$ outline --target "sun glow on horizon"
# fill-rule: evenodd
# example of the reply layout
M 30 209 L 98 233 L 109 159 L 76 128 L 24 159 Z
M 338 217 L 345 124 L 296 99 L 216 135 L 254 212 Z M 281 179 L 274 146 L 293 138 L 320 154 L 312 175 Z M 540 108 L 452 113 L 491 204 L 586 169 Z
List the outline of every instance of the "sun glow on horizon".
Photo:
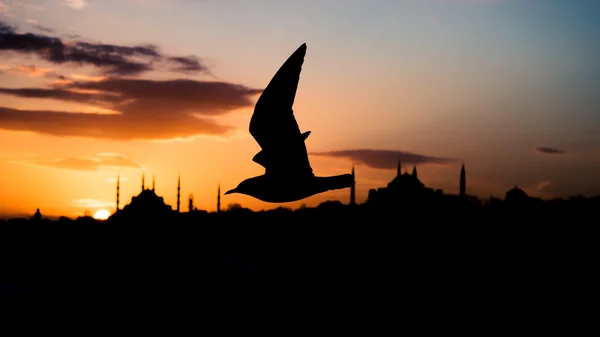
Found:
M 110 212 L 104 209 L 103 209 L 96 211 L 96 212 L 93 217 L 98 220 L 105 220 L 109 218 L 110 216 Z

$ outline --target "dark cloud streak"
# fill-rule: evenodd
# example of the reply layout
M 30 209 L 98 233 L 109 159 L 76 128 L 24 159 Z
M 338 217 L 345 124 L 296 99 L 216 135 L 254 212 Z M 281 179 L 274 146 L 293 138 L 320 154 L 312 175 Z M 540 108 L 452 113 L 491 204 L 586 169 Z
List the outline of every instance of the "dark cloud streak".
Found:
M 26 98 L 43 98 L 85 104 L 118 111 L 122 114 L 68 113 L 64 112 L 17 110 L 0 106 L 0 128 L 21 131 L 31 131 L 59 136 L 79 136 L 125 140 L 132 139 L 167 139 L 179 137 L 190 137 L 202 134 L 209 135 L 223 135 L 231 131 L 231 127 L 219 124 L 211 119 L 202 116 L 213 117 L 227 113 L 232 110 L 252 106 L 250 97 L 262 91 L 240 85 L 221 82 L 209 82 L 190 80 L 178 80 L 160 81 L 135 79 L 108 78 L 101 81 L 77 82 L 52 88 L 0 88 L 0 94 L 9 95 Z
M 25 98 L 53 99 L 66 101 L 84 103 L 95 103 L 118 102 L 122 100 L 121 98 L 116 95 L 106 94 L 88 94 L 65 90 L 64 89 L 56 88 L 49 89 L 43 88 L 0 88 L 0 94 L 10 95 Z
M 557 149 L 556 148 L 546 147 L 537 147 L 535 150 L 536 152 L 544 154 L 566 154 L 566 151 Z
M 138 75 L 162 66 L 169 66 L 171 71 L 186 73 L 205 73 L 210 74 L 207 67 L 203 65 L 198 57 L 194 56 L 175 57 L 163 55 L 155 45 L 122 46 L 109 44 L 75 41 L 64 42 L 61 38 L 29 33 L 19 34 L 12 26 L 0 21 L 0 53 L 10 52 L 24 54 L 33 54 L 44 60 L 57 64 L 90 65 L 101 69 L 106 75 Z
M 95 138 L 105 138 L 117 140 L 148 139 L 167 139 L 179 137 L 191 137 L 199 134 L 216 135 L 221 135 L 230 131 L 231 127 L 220 125 L 209 119 L 199 118 L 189 115 L 170 116 L 166 114 L 159 116 L 150 116 L 146 118 L 142 115 L 134 116 L 107 114 L 79 113 L 70 113 L 50 111 L 20 110 L 0 107 L 0 128 L 18 131 L 30 131 L 57 136 L 79 136 Z
M 120 107 L 121 111 L 128 114 L 158 114 L 167 111 L 171 114 L 178 111 L 208 115 L 217 115 L 234 109 L 251 106 L 252 102 L 248 97 L 261 93 L 262 90 L 248 88 L 244 86 L 230 83 L 189 80 L 184 79 L 160 81 L 137 79 L 127 79 L 111 78 L 103 81 L 91 82 L 80 82 L 69 85 L 67 89 L 94 90 L 120 95 L 124 102 L 131 102 Z
M 401 151 L 389 150 L 361 149 L 355 149 L 351 150 L 347 150 L 311 153 L 311 155 L 348 159 L 354 162 L 361 163 L 369 167 L 377 169 L 396 169 L 398 161 L 399 160 L 404 164 L 429 164 L 433 163 L 438 164 L 445 164 L 457 161 L 457 159 L 437 157 L 430 156 Z
M 168 59 L 174 66 L 171 67 L 171 71 L 186 73 L 207 72 L 209 71 L 207 67 L 202 64 L 201 63 L 199 58 L 193 55 L 182 57 L 169 57 Z
M 43 32 L 48 33 L 54 33 L 54 30 L 50 28 L 37 24 L 32 24 L 33 27 Z

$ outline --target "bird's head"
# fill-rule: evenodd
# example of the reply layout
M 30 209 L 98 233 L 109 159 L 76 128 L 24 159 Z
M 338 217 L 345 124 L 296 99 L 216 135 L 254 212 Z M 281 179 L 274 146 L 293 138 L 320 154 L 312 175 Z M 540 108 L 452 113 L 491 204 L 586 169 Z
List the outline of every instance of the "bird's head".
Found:
M 237 186 L 237 187 L 228 191 L 223 194 L 226 195 L 234 193 L 237 193 L 249 195 L 252 195 L 255 188 L 253 188 L 254 184 L 253 184 L 251 179 L 247 179 L 243 181 Z
M 257 198 L 264 201 L 270 200 L 271 196 L 271 187 L 268 180 L 263 176 L 259 176 L 255 177 L 249 178 L 240 183 L 237 187 L 226 192 L 225 195 L 234 193 L 238 193 L 243 194 Z

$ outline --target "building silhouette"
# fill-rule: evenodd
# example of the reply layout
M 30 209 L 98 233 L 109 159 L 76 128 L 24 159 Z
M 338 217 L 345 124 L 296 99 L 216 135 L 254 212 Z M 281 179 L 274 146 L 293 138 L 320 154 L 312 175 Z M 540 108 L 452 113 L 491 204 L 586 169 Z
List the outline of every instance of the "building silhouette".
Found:
M 116 195 L 116 209 L 115 213 L 119 211 L 120 209 L 120 174 L 118 174 L 117 177 Z
M 39 208 L 37 208 L 35 213 L 34 214 L 31 219 L 35 221 L 38 221 L 42 219 L 42 215 Z
M 466 196 L 466 174 L 464 162 L 461 169 L 460 178 L 460 186 L 459 191 L 460 189 L 459 195 L 461 198 L 465 198 Z
M 400 159 L 397 164 L 397 173 L 393 180 L 388 183 L 387 187 L 375 189 L 370 189 L 367 202 L 372 205 L 394 207 L 425 202 L 434 197 L 435 193 L 433 189 L 426 188 L 424 184 L 418 179 L 415 165 L 412 175 L 407 172 L 402 173 L 402 167 Z
M 191 213 L 195 210 L 194 205 L 194 196 L 191 194 L 190 193 L 188 200 L 188 212 Z
M 219 213 L 220 213 L 221 209 L 221 197 L 220 184 L 218 185 L 217 198 L 217 205 L 216 212 Z
M 516 186 L 511 189 L 507 191 L 505 195 L 504 204 L 509 207 L 530 207 L 536 205 L 537 201 L 541 201 L 541 199 L 532 198 L 522 189 Z
M 156 194 L 155 183 L 155 176 L 153 179 L 152 189 L 147 189 L 145 186 L 145 174 L 142 174 L 142 190 L 137 196 L 133 196 L 130 203 L 126 205 L 121 209 L 119 209 L 120 195 L 120 177 L 117 178 L 117 211 L 110 217 L 113 218 L 117 217 L 134 218 L 138 217 L 143 218 L 150 218 L 154 217 L 163 218 L 172 214 L 173 210 L 171 206 L 165 203 L 163 197 L 161 197 Z
M 180 186 L 181 181 L 180 180 L 180 175 L 178 175 L 177 193 L 177 197 L 176 212 L 179 213 L 180 213 L 180 190 L 181 184 Z
M 412 175 L 406 171 L 402 174 L 402 169 L 401 162 L 398 160 L 396 176 L 390 181 L 386 187 L 370 190 L 368 195 L 367 204 L 374 206 L 390 208 L 400 208 L 410 206 L 438 206 L 459 207 L 480 205 L 480 200 L 474 196 L 468 196 L 466 193 L 466 172 L 464 164 L 461 166 L 459 185 L 459 195 L 445 195 L 441 189 L 434 189 L 426 187 L 419 179 L 416 165 L 413 166 Z
M 352 167 L 352 174 L 353 182 L 351 187 L 350 196 L 350 204 L 351 206 L 355 206 L 356 204 L 355 196 L 356 190 L 356 186 L 355 171 L 354 164 Z

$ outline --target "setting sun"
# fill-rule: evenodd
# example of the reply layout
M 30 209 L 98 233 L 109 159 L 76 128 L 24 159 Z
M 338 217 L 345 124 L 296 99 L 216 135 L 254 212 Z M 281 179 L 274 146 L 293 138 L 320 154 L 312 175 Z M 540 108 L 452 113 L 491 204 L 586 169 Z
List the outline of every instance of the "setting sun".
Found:
M 105 220 L 109 218 L 110 214 L 110 212 L 106 210 L 102 209 L 103 210 L 99 210 L 94 214 L 94 218 L 98 220 Z

